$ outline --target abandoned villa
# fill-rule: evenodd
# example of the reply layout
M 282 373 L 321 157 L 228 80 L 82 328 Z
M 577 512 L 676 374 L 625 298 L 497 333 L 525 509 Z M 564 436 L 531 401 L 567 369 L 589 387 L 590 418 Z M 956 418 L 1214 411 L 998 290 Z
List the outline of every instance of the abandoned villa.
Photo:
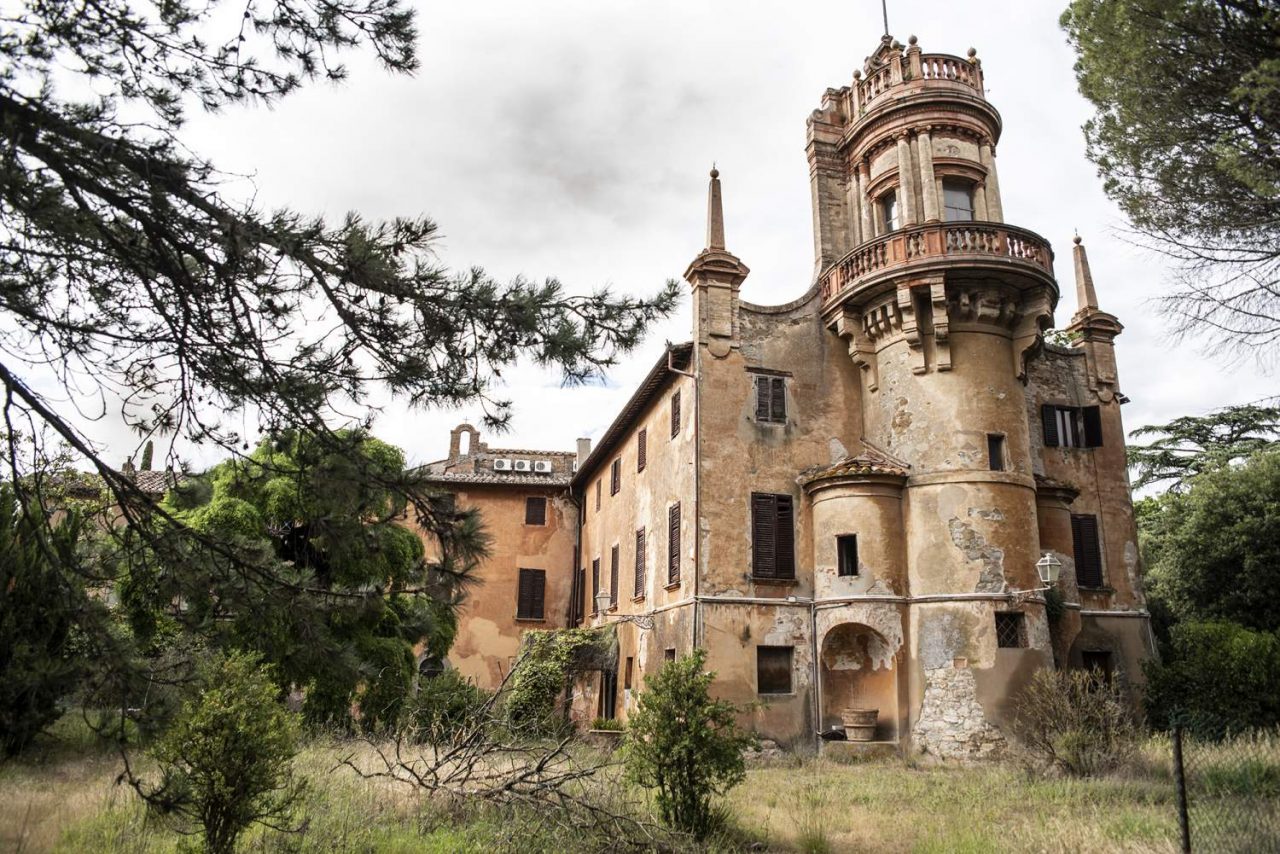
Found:
M 847 87 L 827 90 L 806 124 L 815 253 L 814 278 L 802 295 L 782 305 L 755 305 L 738 297 L 749 267 L 729 249 L 718 171 L 711 170 L 706 247 L 684 272 L 692 294 L 691 340 L 668 347 L 597 442 L 580 439 L 574 452 L 490 448 L 469 424 L 454 429 L 447 458 L 427 466 L 434 482 L 480 512 L 493 541 L 445 666 L 492 688 L 512 665 L 524 630 L 616 624 L 617 665 L 579 680 L 572 693 L 572 717 L 586 727 L 595 717 L 626 719 L 644 679 L 666 660 L 703 647 L 720 696 L 744 705 L 744 724 L 783 745 L 800 745 L 840 725 L 846 709 L 874 710 L 860 735 L 884 749 L 963 758 L 998 753 L 1011 737 L 1011 698 L 1038 668 L 1097 668 L 1136 691 L 1153 644 L 1143 594 L 1113 345 L 1123 326 L 1100 306 L 1081 239 L 1072 248 L 1079 311 L 1048 341 L 1060 295 L 1049 242 L 1005 218 L 996 166 L 1002 118 L 986 97 L 979 59 L 922 52 L 914 37 L 904 46 L 886 36 Z

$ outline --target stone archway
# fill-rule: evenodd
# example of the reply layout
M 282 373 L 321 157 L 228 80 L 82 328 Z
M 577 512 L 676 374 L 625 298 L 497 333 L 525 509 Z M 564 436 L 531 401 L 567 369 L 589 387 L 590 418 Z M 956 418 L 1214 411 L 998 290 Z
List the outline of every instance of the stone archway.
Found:
M 841 712 L 847 708 L 878 709 L 875 741 L 895 742 L 899 739 L 898 724 L 899 669 L 894 648 L 879 632 L 862 623 L 843 623 L 832 628 L 823 639 L 820 663 L 822 710 L 822 730 L 828 730 L 841 724 Z

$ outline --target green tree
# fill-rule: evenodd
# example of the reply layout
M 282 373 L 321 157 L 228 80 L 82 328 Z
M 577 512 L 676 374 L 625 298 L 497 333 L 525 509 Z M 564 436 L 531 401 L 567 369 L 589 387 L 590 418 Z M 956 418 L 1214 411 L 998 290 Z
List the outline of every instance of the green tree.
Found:
M 436 224 L 420 216 L 370 223 L 354 213 L 335 223 L 286 209 L 267 211 L 246 200 L 252 193 L 183 144 L 182 123 L 189 110 L 275 102 L 313 79 L 342 80 L 344 53 L 365 46 L 393 73 L 417 69 L 415 14 L 395 0 L 267 0 L 246 5 L 148 0 L 49 1 L 15 5 L 0 32 L 0 374 L 8 424 L 30 424 L 32 437 L 49 433 L 90 463 L 118 508 L 110 522 L 121 527 L 105 567 L 120 567 L 135 596 L 166 604 L 166 567 L 192 566 L 207 580 L 205 622 L 184 618 L 183 627 L 216 634 L 221 602 L 234 602 L 244 620 L 251 602 L 267 616 L 294 613 L 300 623 L 282 637 L 306 637 L 302 620 L 342 598 L 351 613 L 375 596 L 397 596 L 387 585 L 364 591 L 343 578 L 312 585 L 313 570 L 291 566 L 261 540 L 255 505 L 222 500 L 195 519 L 158 505 L 105 459 L 72 419 L 81 397 L 118 401 L 120 415 L 143 437 L 166 434 L 177 447 L 202 445 L 242 459 L 257 436 L 291 438 L 334 460 L 351 447 L 345 427 L 369 427 L 374 396 L 420 408 L 480 403 L 491 426 L 505 425 L 512 413 L 492 385 L 493 378 L 522 359 L 550 367 L 571 383 L 595 376 L 637 345 L 649 323 L 673 310 L 679 292 L 673 281 L 651 298 L 569 294 L 557 280 L 498 282 L 479 268 L 451 272 L 435 256 Z M 376 455 L 355 455 L 345 479 L 397 494 L 418 525 L 446 547 L 478 532 L 407 478 L 387 478 Z M 44 446 L 34 440 L 2 442 L 9 467 L 23 475 L 42 473 Z M 21 497 L 34 519 L 49 518 L 56 505 L 37 478 Z M 376 642 L 361 654 L 395 668 L 403 663 L 400 648 Z M 407 545 L 382 529 L 375 533 L 391 551 Z M 378 602 L 372 612 L 390 620 L 396 606 Z
M 1162 425 L 1151 425 L 1132 430 L 1130 437 L 1155 437 L 1146 445 L 1130 444 L 1127 450 L 1129 466 L 1138 472 L 1134 488 L 1164 483 L 1174 492 L 1184 491 L 1192 477 L 1205 471 L 1240 461 L 1258 451 L 1280 446 L 1280 407 L 1252 403 L 1221 408 L 1203 416 L 1184 416 Z
M 205 850 L 214 854 L 232 852 L 241 833 L 257 823 L 285 831 L 304 792 L 304 784 L 292 774 L 291 763 L 299 742 L 299 721 L 278 702 L 279 689 L 267 668 L 253 655 L 234 653 L 213 660 L 200 667 L 198 694 L 185 702 L 173 723 L 150 751 L 160 767 L 161 779 L 153 788 L 127 771 L 131 783 L 152 809 L 172 820 L 183 832 L 196 831 L 202 836 Z
M 174 492 L 166 502 L 173 515 L 195 531 L 275 560 L 275 574 L 316 595 L 306 597 L 282 596 L 272 587 L 227 584 L 216 563 L 191 560 L 174 564 L 143 560 L 130 566 L 119 590 L 135 634 L 146 642 L 174 624 L 217 645 L 258 651 L 287 685 L 307 686 L 306 716 L 312 723 L 348 725 L 352 703 L 358 704 L 362 728 L 376 730 L 394 724 L 414 681 L 416 644 L 425 643 L 429 656 L 444 657 L 457 630 L 453 607 L 461 598 L 474 560 L 484 553 L 485 540 L 475 514 L 457 511 L 430 560 L 408 514 L 410 494 L 445 518 L 450 512 L 417 472 L 406 470 L 402 451 L 358 430 L 341 433 L 346 449 L 339 453 L 305 435 L 291 432 L 261 442 L 249 457 L 224 462 L 196 483 Z
M 24 748 L 34 736 L 62 715 L 62 701 L 77 688 L 84 668 L 76 641 L 77 627 L 97 606 L 87 597 L 82 580 L 66 567 L 75 563 L 83 526 L 82 517 L 73 511 L 53 526 L 51 538 L 42 536 L 42 526 L 24 513 L 10 484 L 0 484 L 0 751 L 11 756 Z
M 1077 56 L 1076 71 L 1080 91 L 1097 109 L 1084 128 L 1090 157 L 1098 167 L 1108 195 L 1118 202 L 1139 234 L 1183 264 L 1182 281 L 1162 301 L 1183 332 L 1209 333 L 1220 348 L 1251 347 L 1269 358 L 1280 335 L 1280 9 L 1272 0 L 1072 0 L 1061 20 Z
M 1185 495 L 1170 494 L 1141 508 L 1139 529 L 1143 538 L 1149 597 L 1168 609 L 1173 620 L 1230 621 L 1258 631 L 1280 631 L 1280 448 L 1257 453 L 1242 464 L 1220 467 L 1193 478 Z
M 624 754 L 628 779 L 654 790 L 663 819 L 669 826 L 702 839 L 714 828 L 713 800 L 746 778 L 743 751 L 756 743 L 754 735 L 740 731 L 736 723 L 737 708 L 727 701 L 712 699 L 710 689 L 716 674 L 704 671 L 706 651 L 698 648 L 691 655 L 665 664 L 655 675 L 646 678 L 646 688 L 639 696 L 637 709 L 629 718 Z

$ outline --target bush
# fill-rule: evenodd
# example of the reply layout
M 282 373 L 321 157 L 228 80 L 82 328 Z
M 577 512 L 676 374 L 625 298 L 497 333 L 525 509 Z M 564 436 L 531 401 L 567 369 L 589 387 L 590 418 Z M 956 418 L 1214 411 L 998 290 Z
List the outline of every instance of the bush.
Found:
M 1216 738 L 1234 732 L 1280 724 L 1280 633 L 1252 630 L 1229 622 L 1185 622 L 1172 627 L 1166 657 L 1161 661 L 1150 660 L 1146 665 L 1148 715 L 1153 727 L 1167 728 L 1175 716 L 1197 735 Z
M 706 651 L 697 648 L 690 656 L 665 664 L 654 676 L 646 678 L 646 689 L 639 695 L 637 710 L 631 715 L 623 754 L 628 778 L 644 787 L 657 790 L 657 802 L 664 821 L 673 828 L 703 840 L 714 827 L 713 798 L 728 791 L 745 778 L 744 750 L 756 746 L 755 736 L 739 730 L 735 718 L 738 708 L 729 702 L 711 699 L 710 689 L 715 673 L 703 672 Z
M 284 830 L 303 793 L 303 785 L 292 774 L 291 761 L 298 747 L 300 718 L 283 707 L 268 668 L 255 655 L 233 653 L 201 667 L 199 694 L 184 704 L 176 719 L 151 751 L 163 774 L 158 788 L 150 791 L 138 780 L 131 781 L 151 808 L 175 821 L 181 831 L 201 834 L 206 851 L 216 854 L 233 851 L 238 836 L 251 825 L 259 823 Z
M 624 730 L 622 722 L 612 718 L 596 717 L 591 724 L 591 730 L 602 731 L 620 732 Z
M 418 692 L 410 704 L 411 724 L 415 740 L 432 744 L 441 744 L 451 742 L 461 733 L 469 730 L 471 726 L 480 723 L 475 719 L 481 708 L 491 695 L 460 675 L 456 670 L 446 670 L 431 678 L 421 678 Z
M 514 734 L 533 737 L 560 733 L 568 727 L 567 715 L 558 714 L 560 702 L 576 673 L 597 668 L 610 659 L 616 662 L 616 636 L 612 629 L 603 630 L 576 628 L 563 630 L 526 632 L 522 640 L 521 655 L 504 690 L 503 708 L 505 723 Z
M 1026 748 L 1044 764 L 1075 776 L 1088 776 L 1113 768 L 1128 759 L 1137 748 L 1139 733 L 1129 702 L 1120 686 L 1094 671 L 1056 671 L 1044 669 L 1036 673 L 1015 700 L 1015 712 L 1018 731 Z

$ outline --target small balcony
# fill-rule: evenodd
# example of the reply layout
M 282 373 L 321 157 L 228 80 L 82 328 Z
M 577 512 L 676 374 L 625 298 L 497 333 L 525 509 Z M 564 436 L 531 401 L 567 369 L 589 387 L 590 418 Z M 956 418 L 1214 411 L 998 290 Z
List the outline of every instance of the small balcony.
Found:
M 859 245 L 822 273 L 819 282 L 824 309 L 833 305 L 853 293 L 885 280 L 915 273 L 972 269 L 1016 285 L 1048 284 L 1057 292 L 1053 269 L 1053 253 L 1048 241 L 1033 232 L 1001 223 L 977 222 L 936 223 L 899 229 Z

